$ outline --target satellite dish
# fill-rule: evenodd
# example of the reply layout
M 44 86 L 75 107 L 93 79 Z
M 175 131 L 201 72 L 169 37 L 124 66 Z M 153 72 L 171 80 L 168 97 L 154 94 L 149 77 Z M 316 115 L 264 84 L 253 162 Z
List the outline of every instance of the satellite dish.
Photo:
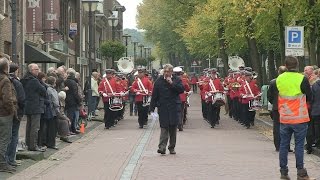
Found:
M 241 66 L 245 66 L 244 60 L 240 57 L 238 56 L 229 56 L 228 59 L 228 65 L 230 69 L 235 70 L 239 70 L 240 65 Z
M 120 58 L 117 62 L 117 66 L 119 70 L 120 71 L 127 74 L 132 72 L 134 68 L 134 63 L 131 58 L 125 57 Z

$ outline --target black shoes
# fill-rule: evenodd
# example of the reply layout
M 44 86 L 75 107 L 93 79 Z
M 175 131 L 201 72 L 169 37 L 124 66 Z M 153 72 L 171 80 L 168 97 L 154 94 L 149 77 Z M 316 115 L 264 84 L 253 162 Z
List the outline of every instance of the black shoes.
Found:
M 170 152 L 170 154 L 176 154 L 175 150 L 169 150 Z
M 158 148 L 157 153 L 158 153 L 163 155 L 167 153 L 166 152 L 159 149 Z
M 70 138 L 64 137 L 60 137 L 60 140 L 67 143 L 73 143 L 68 139 Z
M 16 169 L 12 166 L 7 164 L 6 165 L 0 166 L 0 172 L 4 172 L 14 174 L 12 173 L 16 172 Z
M 143 129 L 143 126 L 139 126 L 140 129 Z

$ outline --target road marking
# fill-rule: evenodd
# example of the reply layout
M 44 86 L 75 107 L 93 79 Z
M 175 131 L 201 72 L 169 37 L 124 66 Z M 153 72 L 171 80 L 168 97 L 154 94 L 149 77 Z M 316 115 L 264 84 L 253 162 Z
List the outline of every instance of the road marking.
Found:
M 155 120 L 152 120 L 152 121 L 149 127 L 145 130 L 144 134 L 135 150 L 135 151 L 132 155 L 129 162 L 128 163 L 123 172 L 120 179 L 123 180 L 131 180 L 132 176 L 134 172 L 135 167 L 136 167 L 144 149 L 152 133 L 154 128 Z

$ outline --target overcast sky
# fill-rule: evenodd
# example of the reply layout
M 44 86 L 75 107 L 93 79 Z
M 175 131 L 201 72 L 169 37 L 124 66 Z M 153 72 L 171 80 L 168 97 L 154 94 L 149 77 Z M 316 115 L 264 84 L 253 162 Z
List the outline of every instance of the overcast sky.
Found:
M 142 3 L 142 0 L 118 0 L 118 1 L 121 5 L 125 6 L 126 10 L 124 13 L 124 28 L 137 29 L 136 20 L 137 9 L 137 5 L 140 3 Z

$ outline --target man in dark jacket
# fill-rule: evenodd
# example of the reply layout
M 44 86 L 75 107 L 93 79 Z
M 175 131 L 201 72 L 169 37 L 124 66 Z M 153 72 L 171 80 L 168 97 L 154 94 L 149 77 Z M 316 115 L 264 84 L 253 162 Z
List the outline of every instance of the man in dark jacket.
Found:
M 6 158 L 6 153 L 8 145 L 9 145 L 12 132 L 11 131 L 13 120 L 14 115 L 16 115 L 16 111 L 17 107 L 16 106 L 17 102 L 14 88 L 8 76 L 9 66 L 9 62 L 6 58 L 2 57 L 0 57 L 0 172 L 4 172 L 13 173 L 15 170 L 12 166 L 7 163 Z
M 11 63 L 10 66 L 10 79 L 13 84 L 14 88 L 15 88 L 18 106 L 17 113 L 17 115 L 13 117 L 12 133 L 12 137 L 9 145 L 8 146 L 6 155 L 7 161 L 10 165 L 14 166 L 18 165 L 16 161 L 15 162 L 16 153 L 16 149 L 18 142 L 19 138 L 19 134 L 20 122 L 24 114 L 25 97 L 25 93 L 22 85 L 18 78 L 17 78 L 19 66 L 17 64 Z
M 71 122 L 71 131 L 74 133 L 78 134 L 80 132 L 76 130 L 76 110 L 77 112 L 79 108 L 81 103 L 81 98 L 79 95 L 78 91 L 78 87 L 77 82 L 75 77 L 76 73 L 76 72 L 74 69 L 70 68 L 67 71 L 67 75 L 68 75 L 67 79 L 64 83 L 64 84 L 68 89 L 66 92 L 65 108 L 67 115 Z
M 181 102 L 179 94 L 184 93 L 184 87 L 180 78 L 172 75 L 173 71 L 173 66 L 170 64 L 166 64 L 164 67 L 164 75 L 159 77 L 155 82 L 150 106 L 150 110 L 153 112 L 155 109 L 155 107 L 158 107 L 159 119 L 161 130 L 159 148 L 157 152 L 163 154 L 165 154 L 168 138 L 170 137 L 169 145 L 168 148 L 171 154 L 176 154 L 175 149 L 176 142 L 177 126 L 179 122 L 181 113 Z
M 39 68 L 37 64 L 29 64 L 28 67 L 28 71 L 26 75 L 22 78 L 21 82 L 24 88 L 26 97 L 25 104 L 25 115 L 27 115 L 27 119 L 26 136 L 25 140 L 28 147 L 28 150 L 33 151 L 39 151 L 43 152 L 44 150 L 39 148 L 37 144 L 38 140 L 38 133 L 40 126 L 40 120 L 41 116 L 44 112 L 45 104 L 44 106 L 44 101 L 46 94 L 46 89 L 44 85 L 40 82 L 37 77 L 39 73 Z

